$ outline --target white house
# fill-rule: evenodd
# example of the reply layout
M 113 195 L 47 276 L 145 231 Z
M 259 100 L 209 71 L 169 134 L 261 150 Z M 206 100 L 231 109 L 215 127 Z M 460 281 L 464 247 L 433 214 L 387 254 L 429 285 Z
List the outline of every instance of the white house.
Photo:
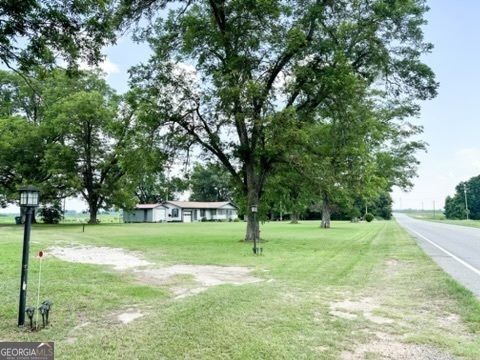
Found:
M 167 201 L 161 204 L 139 204 L 132 211 L 124 210 L 124 222 L 188 222 L 206 220 L 233 220 L 238 218 L 237 206 L 230 202 L 205 202 L 183 201 Z
M 139 204 L 132 210 L 124 210 L 123 213 L 124 222 L 161 222 L 165 221 L 167 214 L 167 209 L 164 205 L 160 204 Z

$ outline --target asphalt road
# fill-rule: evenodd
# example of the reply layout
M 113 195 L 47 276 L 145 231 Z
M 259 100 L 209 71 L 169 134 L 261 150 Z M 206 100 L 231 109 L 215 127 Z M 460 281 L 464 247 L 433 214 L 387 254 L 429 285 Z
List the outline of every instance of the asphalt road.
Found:
M 475 228 L 456 225 L 445 224 L 414 219 L 404 214 L 395 213 L 394 215 L 398 223 L 414 236 L 419 244 L 428 255 L 440 266 L 455 279 L 469 289 L 480 299 L 480 228 Z

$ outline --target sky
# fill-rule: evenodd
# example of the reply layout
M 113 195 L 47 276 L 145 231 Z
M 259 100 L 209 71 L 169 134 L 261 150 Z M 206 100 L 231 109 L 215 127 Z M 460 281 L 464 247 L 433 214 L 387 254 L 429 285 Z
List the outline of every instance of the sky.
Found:
M 425 38 L 434 45 L 433 52 L 423 59 L 434 71 L 440 84 L 438 96 L 433 100 L 422 103 L 422 111 L 420 117 L 412 121 L 424 127 L 423 139 L 429 144 L 427 152 L 418 154 L 418 158 L 421 162 L 413 189 L 407 193 L 397 189 L 393 190 L 394 209 L 422 209 L 443 208 L 446 195 L 453 195 L 455 186 L 460 182 L 480 174 L 480 123 L 477 118 L 480 91 L 478 87 L 480 83 L 480 49 L 477 45 L 480 38 L 480 27 L 477 22 L 480 17 L 480 0 L 429 0 L 430 11 L 427 15 L 428 24 L 424 28 Z M 101 67 L 106 72 L 108 83 L 120 93 L 125 92 L 128 88 L 128 69 L 132 66 L 148 60 L 150 51 L 147 45 L 134 43 L 130 38 L 132 34 L 126 34 L 116 44 L 105 49 L 106 58 Z M 85 210 L 85 206 L 78 200 L 71 200 L 67 201 L 67 209 Z
M 480 27 L 477 22 L 480 17 L 480 1 L 474 0 L 429 0 L 430 11 L 427 16 L 428 24 L 424 29 L 426 39 L 434 45 L 433 52 L 425 57 L 425 61 L 434 71 L 440 84 L 438 97 L 422 104 L 422 114 L 415 122 L 424 126 L 423 138 L 429 145 L 427 153 L 419 154 L 418 158 L 421 162 L 418 173 L 418 178 L 414 179 L 415 186 L 408 194 L 397 189 L 393 192 L 394 208 L 410 208 L 423 209 L 432 209 L 435 204 L 436 209 L 444 207 L 445 196 L 454 194 L 456 185 L 460 182 L 480 174 L 480 128 L 479 115 L 480 92 L 478 86 L 480 79 L 479 59 L 480 49 L 477 44 L 480 37 Z

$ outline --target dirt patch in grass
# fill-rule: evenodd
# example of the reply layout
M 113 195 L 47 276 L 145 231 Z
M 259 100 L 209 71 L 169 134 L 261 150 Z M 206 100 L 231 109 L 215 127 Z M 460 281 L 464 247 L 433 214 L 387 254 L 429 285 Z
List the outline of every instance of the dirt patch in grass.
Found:
M 124 270 L 151 265 L 151 263 L 141 258 L 141 256 L 137 254 L 129 252 L 119 248 L 82 246 L 80 247 L 53 247 L 48 249 L 48 252 L 52 255 L 62 260 L 71 262 L 101 265 L 108 265 L 113 266 L 115 270 Z
M 140 254 L 132 253 L 119 248 L 82 246 L 80 247 L 54 247 L 49 249 L 50 254 L 62 260 L 71 262 L 113 266 L 115 270 L 121 271 L 132 270 L 139 282 L 144 284 L 165 286 L 169 288 L 175 298 L 181 298 L 202 292 L 213 286 L 225 284 L 241 285 L 258 282 L 263 280 L 250 275 L 250 268 L 235 266 L 194 265 L 184 264 L 180 264 L 167 267 L 151 269 L 142 268 L 153 264 L 143 259 Z
M 259 282 L 263 280 L 250 275 L 250 269 L 244 267 L 232 266 L 196 265 L 179 264 L 164 268 L 140 270 L 136 271 L 137 277 L 140 282 L 148 284 L 167 285 L 171 285 L 170 289 L 176 298 L 182 298 L 202 292 L 213 286 L 227 284 L 240 285 Z M 190 275 L 194 282 L 182 281 L 172 285 L 171 280 L 180 275 Z
M 389 324 L 395 322 L 392 319 L 376 315 L 372 312 L 380 308 L 380 303 L 376 300 L 372 298 L 362 298 L 357 301 L 352 301 L 348 300 L 334 303 L 330 304 L 331 309 L 330 314 L 346 319 L 356 319 L 356 313 L 360 313 L 368 320 L 374 323 L 379 324 Z
M 329 312 L 331 313 L 330 314 L 334 316 L 349 320 L 353 320 L 357 319 L 357 315 L 355 314 L 350 313 L 341 311 L 333 310 Z
M 130 308 L 125 311 L 117 315 L 117 319 L 124 324 L 127 324 L 145 315 L 139 310 L 134 308 Z
M 395 339 L 392 335 L 384 333 L 376 333 L 376 339 L 366 344 L 362 344 L 356 347 L 354 351 L 346 351 L 341 354 L 341 359 L 346 360 L 371 359 L 384 359 L 407 360 L 413 359 L 424 360 L 455 360 L 455 357 L 439 350 L 432 346 L 412 344 L 405 344 Z

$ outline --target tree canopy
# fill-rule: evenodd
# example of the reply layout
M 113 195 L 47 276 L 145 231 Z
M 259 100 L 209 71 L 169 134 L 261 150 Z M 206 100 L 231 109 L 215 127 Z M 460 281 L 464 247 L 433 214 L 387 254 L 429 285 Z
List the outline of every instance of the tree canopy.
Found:
M 189 180 L 191 193 L 190 197 L 190 201 L 231 201 L 233 197 L 232 187 L 230 175 L 223 167 L 215 163 L 208 163 L 204 165 L 198 164 L 195 165 Z
M 101 1 L 95 0 L 70 1 L 54 0 L 34 0 L 24 1 L 7 0 L 1 2 L 0 42 L 0 62 L 10 68 L 23 73 L 38 65 L 54 65 L 59 57 L 71 66 L 75 65 L 77 60 L 82 60 L 88 63 L 97 63 L 102 57 L 101 48 L 114 40 L 114 30 L 112 1 L 108 0 Z
M 70 77 L 65 70 L 46 71 L 39 69 L 29 74 L 32 86 L 26 85 L 18 74 L 0 71 L 0 95 L 4 100 L 0 109 L 0 189 L 3 205 L 16 199 L 18 186 L 31 184 L 39 187 L 42 194 L 41 199 L 44 204 L 56 204 L 59 199 L 69 196 L 80 196 L 89 204 L 90 222 L 95 223 L 99 209 L 108 209 L 114 206 L 131 207 L 135 202 L 135 191 L 147 172 L 162 169 L 165 157 L 161 150 L 151 144 L 142 127 L 137 124 L 132 112 L 126 105 L 121 96 L 117 95 L 97 72 L 80 72 L 74 77 Z
M 407 1 L 273 1 L 136 1 L 130 7 L 140 12 L 173 3 L 168 16 L 155 18 L 139 38 L 150 44 L 154 54 L 149 61 L 132 70 L 134 90 L 131 103 L 139 112 L 139 118 L 152 126 L 165 141 L 189 148 L 195 144 L 216 157 L 230 173 L 246 200 L 248 212 L 252 204 L 261 204 L 264 187 L 276 164 L 284 162 L 291 143 L 297 141 L 297 129 L 325 117 L 335 103 L 348 98 L 360 91 L 367 96 L 372 93 L 363 89 L 378 90 L 382 99 L 395 99 L 414 110 L 413 101 L 434 97 L 437 87 L 433 72 L 421 60 L 421 56 L 432 48 L 423 38 L 422 27 L 427 6 L 423 0 Z M 259 230 L 250 213 L 246 239 L 252 239 Z

